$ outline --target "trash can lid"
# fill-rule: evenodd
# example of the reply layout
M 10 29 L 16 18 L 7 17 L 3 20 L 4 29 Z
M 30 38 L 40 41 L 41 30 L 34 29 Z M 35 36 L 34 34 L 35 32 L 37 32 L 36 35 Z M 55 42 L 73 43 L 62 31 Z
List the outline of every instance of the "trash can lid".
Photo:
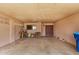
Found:
M 79 35 L 79 32 L 75 32 L 73 33 Z

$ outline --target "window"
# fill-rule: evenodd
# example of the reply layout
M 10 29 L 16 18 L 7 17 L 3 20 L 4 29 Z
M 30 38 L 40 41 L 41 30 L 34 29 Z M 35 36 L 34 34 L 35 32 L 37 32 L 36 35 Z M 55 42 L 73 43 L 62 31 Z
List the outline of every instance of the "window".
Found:
M 34 25 L 27 25 L 27 30 L 36 30 L 36 26 Z
M 27 25 L 27 30 L 32 30 L 32 25 Z
M 32 29 L 35 30 L 36 30 L 36 26 L 33 26 Z

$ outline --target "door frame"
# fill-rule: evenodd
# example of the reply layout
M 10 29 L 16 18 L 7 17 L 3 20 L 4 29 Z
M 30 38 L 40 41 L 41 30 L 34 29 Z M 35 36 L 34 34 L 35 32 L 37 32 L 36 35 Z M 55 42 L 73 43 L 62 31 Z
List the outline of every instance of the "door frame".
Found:
M 45 36 L 49 37 L 53 37 L 53 29 L 53 25 L 45 25 Z M 47 26 L 48 28 L 49 29 L 46 28 Z M 50 32 L 51 30 L 52 32 Z M 49 32 L 49 30 L 50 30 L 50 31 Z M 47 31 L 48 31 L 48 32 L 47 33 Z

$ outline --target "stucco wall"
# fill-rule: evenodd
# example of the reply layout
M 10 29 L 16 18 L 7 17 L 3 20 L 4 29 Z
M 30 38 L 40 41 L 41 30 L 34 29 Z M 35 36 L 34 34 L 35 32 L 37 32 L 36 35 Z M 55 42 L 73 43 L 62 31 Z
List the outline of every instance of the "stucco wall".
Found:
M 72 44 L 76 45 L 76 44 L 73 34 L 74 32 L 79 31 L 79 14 L 75 14 L 69 17 L 59 21 L 54 24 L 54 36 L 60 39 L 61 40 L 63 40 Z

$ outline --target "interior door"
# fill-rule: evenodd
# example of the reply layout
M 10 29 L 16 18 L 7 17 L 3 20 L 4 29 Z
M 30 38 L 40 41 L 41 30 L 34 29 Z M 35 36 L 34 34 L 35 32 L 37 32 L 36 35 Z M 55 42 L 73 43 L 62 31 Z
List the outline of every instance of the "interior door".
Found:
M 46 36 L 50 36 L 48 37 L 53 36 L 53 25 L 46 25 L 45 28 Z

